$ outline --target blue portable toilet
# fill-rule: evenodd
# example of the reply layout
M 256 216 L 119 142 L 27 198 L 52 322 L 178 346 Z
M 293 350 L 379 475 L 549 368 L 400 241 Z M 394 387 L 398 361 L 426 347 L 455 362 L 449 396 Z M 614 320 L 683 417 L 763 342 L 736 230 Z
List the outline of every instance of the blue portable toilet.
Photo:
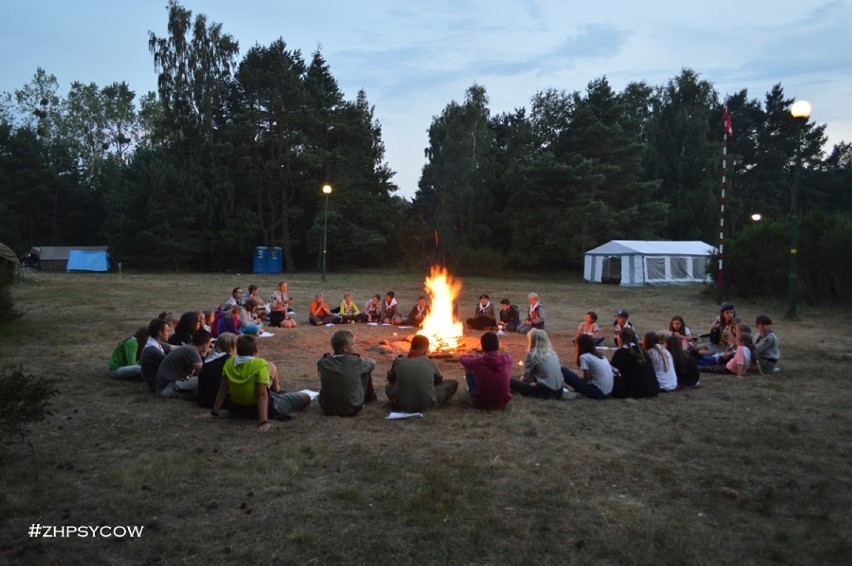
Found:
M 258 274 L 263 274 L 268 273 L 268 267 L 269 249 L 265 246 L 256 246 L 253 261 L 253 273 Z
M 267 273 L 282 273 L 282 262 L 283 258 L 282 247 L 273 247 L 269 249 L 269 253 L 267 267 Z

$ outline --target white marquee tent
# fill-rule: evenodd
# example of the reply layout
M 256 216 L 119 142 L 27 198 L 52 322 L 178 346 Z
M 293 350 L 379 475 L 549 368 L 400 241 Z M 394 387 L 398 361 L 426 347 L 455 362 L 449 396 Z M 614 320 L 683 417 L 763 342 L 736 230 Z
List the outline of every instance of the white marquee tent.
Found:
M 586 252 L 584 262 L 584 281 L 591 283 L 612 283 L 627 287 L 704 283 L 713 277 L 707 273 L 707 264 L 710 257 L 715 251 L 715 247 L 700 241 L 653 241 L 614 240 Z

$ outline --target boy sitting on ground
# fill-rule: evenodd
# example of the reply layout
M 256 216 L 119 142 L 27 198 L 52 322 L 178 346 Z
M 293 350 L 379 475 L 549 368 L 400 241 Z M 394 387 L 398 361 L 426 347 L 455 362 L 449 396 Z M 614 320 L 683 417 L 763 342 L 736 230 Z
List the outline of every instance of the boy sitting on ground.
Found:
M 259 432 L 268 432 L 272 427 L 268 419 L 287 420 L 291 412 L 304 410 L 310 403 L 310 395 L 303 393 L 288 393 L 282 390 L 277 369 L 274 365 L 257 356 L 257 337 L 250 335 L 241 335 L 237 340 L 237 355 L 226 362 L 223 368 L 223 378 L 211 415 L 217 417 L 227 399 L 227 409 L 232 416 L 259 419 Z
M 371 375 L 376 363 L 369 359 L 361 358 L 356 351 L 354 334 L 347 330 L 339 330 L 332 335 L 331 344 L 334 354 L 326 354 L 318 361 L 317 368 L 321 383 L 319 402 L 324 414 L 331 416 L 356 416 L 366 403 L 376 399 Z
M 418 412 L 446 403 L 456 392 L 459 384 L 453 380 L 444 380 L 434 361 L 428 355 L 430 346 L 429 339 L 422 335 L 415 335 L 411 341 L 409 356 L 399 356 L 392 365 L 387 375 L 386 393 L 395 411 Z

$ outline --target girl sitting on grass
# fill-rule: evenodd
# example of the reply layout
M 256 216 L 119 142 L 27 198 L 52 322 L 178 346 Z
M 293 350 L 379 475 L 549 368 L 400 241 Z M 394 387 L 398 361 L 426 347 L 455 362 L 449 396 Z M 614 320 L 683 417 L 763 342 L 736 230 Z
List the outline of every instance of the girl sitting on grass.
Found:
M 653 365 L 656 376 L 662 391 L 673 391 L 677 388 L 678 382 L 673 360 L 671 354 L 661 345 L 659 335 L 655 332 L 649 332 L 644 335 L 643 346 L 648 353 Z
M 544 330 L 533 328 L 528 333 L 529 347 L 524 364 L 524 372 L 522 380 L 510 379 L 510 390 L 518 392 L 522 395 L 547 399 L 562 399 L 564 380 L 558 356 L 552 347 L 551 341 Z
M 613 370 L 605 356 L 596 350 L 596 339 L 591 334 L 580 334 L 577 338 L 577 352 L 576 363 L 581 368 L 582 376 L 576 374 L 564 366 L 561 370 L 565 382 L 581 395 L 594 399 L 608 399 L 613 390 Z
M 637 343 L 637 337 L 632 328 L 622 328 L 616 335 L 616 340 L 619 347 L 614 353 L 610 362 L 616 373 L 614 379 L 612 397 L 619 398 L 641 398 L 656 397 L 659 393 L 660 387 L 655 374 L 652 362 L 648 355 Z
M 740 331 L 737 340 L 736 351 L 732 359 L 725 366 L 727 372 L 734 374 L 741 378 L 744 374 L 751 369 L 752 361 L 755 360 L 753 341 L 751 334 Z
M 671 318 L 669 329 L 671 335 L 679 339 L 681 343 L 683 350 L 689 351 L 693 348 L 691 332 L 689 328 L 685 324 L 683 317 L 680 315 L 676 315 Z

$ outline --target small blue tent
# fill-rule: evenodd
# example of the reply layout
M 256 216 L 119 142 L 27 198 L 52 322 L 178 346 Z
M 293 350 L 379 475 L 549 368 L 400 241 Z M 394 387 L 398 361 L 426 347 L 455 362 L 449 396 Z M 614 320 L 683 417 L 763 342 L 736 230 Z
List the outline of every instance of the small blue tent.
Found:
M 109 254 L 105 251 L 86 251 L 73 249 L 68 252 L 67 271 L 86 271 L 105 272 L 109 271 Z

